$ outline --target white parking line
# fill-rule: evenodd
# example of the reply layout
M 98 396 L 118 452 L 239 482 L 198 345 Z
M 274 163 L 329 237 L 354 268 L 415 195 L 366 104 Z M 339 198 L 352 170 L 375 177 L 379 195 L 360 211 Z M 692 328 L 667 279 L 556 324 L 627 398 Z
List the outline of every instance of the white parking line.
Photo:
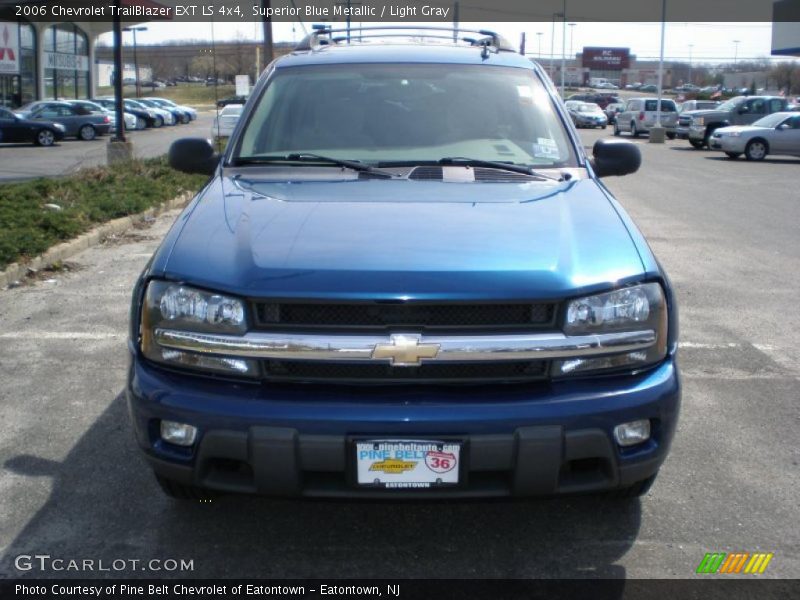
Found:
M 61 339 L 72 340 L 80 339 L 81 340 L 96 340 L 113 339 L 126 337 L 127 334 L 108 332 L 100 332 L 96 333 L 84 332 L 54 332 L 32 331 L 24 331 L 20 332 L 8 332 L 0 334 L 0 339 L 53 339 L 57 340 Z

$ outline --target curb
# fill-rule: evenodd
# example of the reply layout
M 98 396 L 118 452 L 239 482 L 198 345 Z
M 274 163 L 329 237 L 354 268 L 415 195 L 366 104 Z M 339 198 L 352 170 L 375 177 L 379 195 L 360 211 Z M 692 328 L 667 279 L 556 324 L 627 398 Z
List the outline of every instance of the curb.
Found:
M 122 233 L 133 227 L 137 223 L 171 209 L 185 207 L 194 196 L 192 192 L 185 193 L 142 212 L 106 222 L 85 233 L 71 240 L 55 245 L 42 254 L 22 264 L 18 263 L 10 263 L 4 271 L 0 271 L 0 289 L 7 289 L 11 283 L 22 280 L 26 277 L 29 269 L 40 270 L 50 267 L 56 262 L 63 261 L 91 247 L 96 246 L 110 236 Z

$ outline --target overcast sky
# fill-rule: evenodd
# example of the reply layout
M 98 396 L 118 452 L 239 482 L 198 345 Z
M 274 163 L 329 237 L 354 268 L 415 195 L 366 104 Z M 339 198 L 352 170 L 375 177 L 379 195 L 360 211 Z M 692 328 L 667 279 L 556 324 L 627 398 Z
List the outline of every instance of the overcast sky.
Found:
M 772 23 L 675 23 L 666 24 L 665 53 L 666 58 L 688 60 L 691 52 L 693 60 L 732 61 L 736 53 L 739 60 L 744 59 L 770 56 Z M 661 23 L 595 23 L 579 22 L 573 27 L 567 27 L 566 44 L 567 55 L 577 52 L 584 46 L 619 46 L 631 48 L 632 53 L 641 58 L 658 58 Z M 517 46 L 522 30 L 527 34 L 527 53 L 537 55 L 541 41 L 541 52 L 544 57 L 550 56 L 552 22 L 538 23 L 518 23 L 462 24 L 463 27 L 487 28 L 500 32 Z M 152 23 L 147 23 L 148 31 L 136 35 L 139 44 L 157 43 L 174 40 L 212 39 L 212 27 L 210 23 Z M 248 39 L 261 39 L 261 24 L 257 22 L 244 23 L 215 23 L 213 32 L 215 40 L 226 40 L 241 35 Z M 303 29 L 299 23 L 273 23 L 275 41 L 293 41 L 303 38 Z M 561 23 L 556 23 L 555 54 L 560 57 L 562 41 Z M 109 44 L 111 40 L 107 34 L 102 39 Z M 127 33 L 124 42 L 130 44 Z

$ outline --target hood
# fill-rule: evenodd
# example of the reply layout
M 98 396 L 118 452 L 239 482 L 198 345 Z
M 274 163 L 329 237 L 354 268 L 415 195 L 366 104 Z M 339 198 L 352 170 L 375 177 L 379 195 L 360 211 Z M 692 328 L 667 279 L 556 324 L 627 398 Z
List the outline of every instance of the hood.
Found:
M 738 126 L 728 126 L 715 129 L 715 133 L 726 133 L 737 132 L 741 133 L 750 132 L 756 132 L 763 131 L 770 128 L 759 127 L 751 125 L 742 125 Z
M 154 259 L 151 274 L 242 295 L 304 298 L 503 299 L 558 298 L 642 277 L 643 264 L 631 236 L 599 184 L 591 179 L 513 184 L 394 180 L 322 181 L 238 184 L 229 177 L 216 177 L 176 225 Z
M 694 110 L 681 112 L 680 115 L 682 117 L 686 116 L 693 117 L 705 117 L 710 116 L 725 115 L 730 114 L 725 111 L 721 111 L 717 109 L 702 109 L 698 110 Z

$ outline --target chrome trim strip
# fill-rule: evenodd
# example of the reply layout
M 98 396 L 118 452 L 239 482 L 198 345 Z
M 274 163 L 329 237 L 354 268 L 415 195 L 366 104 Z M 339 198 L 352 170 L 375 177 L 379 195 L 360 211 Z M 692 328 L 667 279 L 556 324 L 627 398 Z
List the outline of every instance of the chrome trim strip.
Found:
M 410 367 L 424 362 L 464 362 L 560 359 L 644 350 L 655 344 L 657 338 L 655 330 L 647 330 L 576 336 L 566 336 L 557 332 L 544 333 L 498 335 L 431 335 L 409 334 L 374 335 L 333 335 L 251 332 L 241 336 L 190 332 L 158 328 L 154 333 L 155 341 L 162 346 L 178 350 L 251 358 L 270 359 L 336 361 L 372 361 Z

